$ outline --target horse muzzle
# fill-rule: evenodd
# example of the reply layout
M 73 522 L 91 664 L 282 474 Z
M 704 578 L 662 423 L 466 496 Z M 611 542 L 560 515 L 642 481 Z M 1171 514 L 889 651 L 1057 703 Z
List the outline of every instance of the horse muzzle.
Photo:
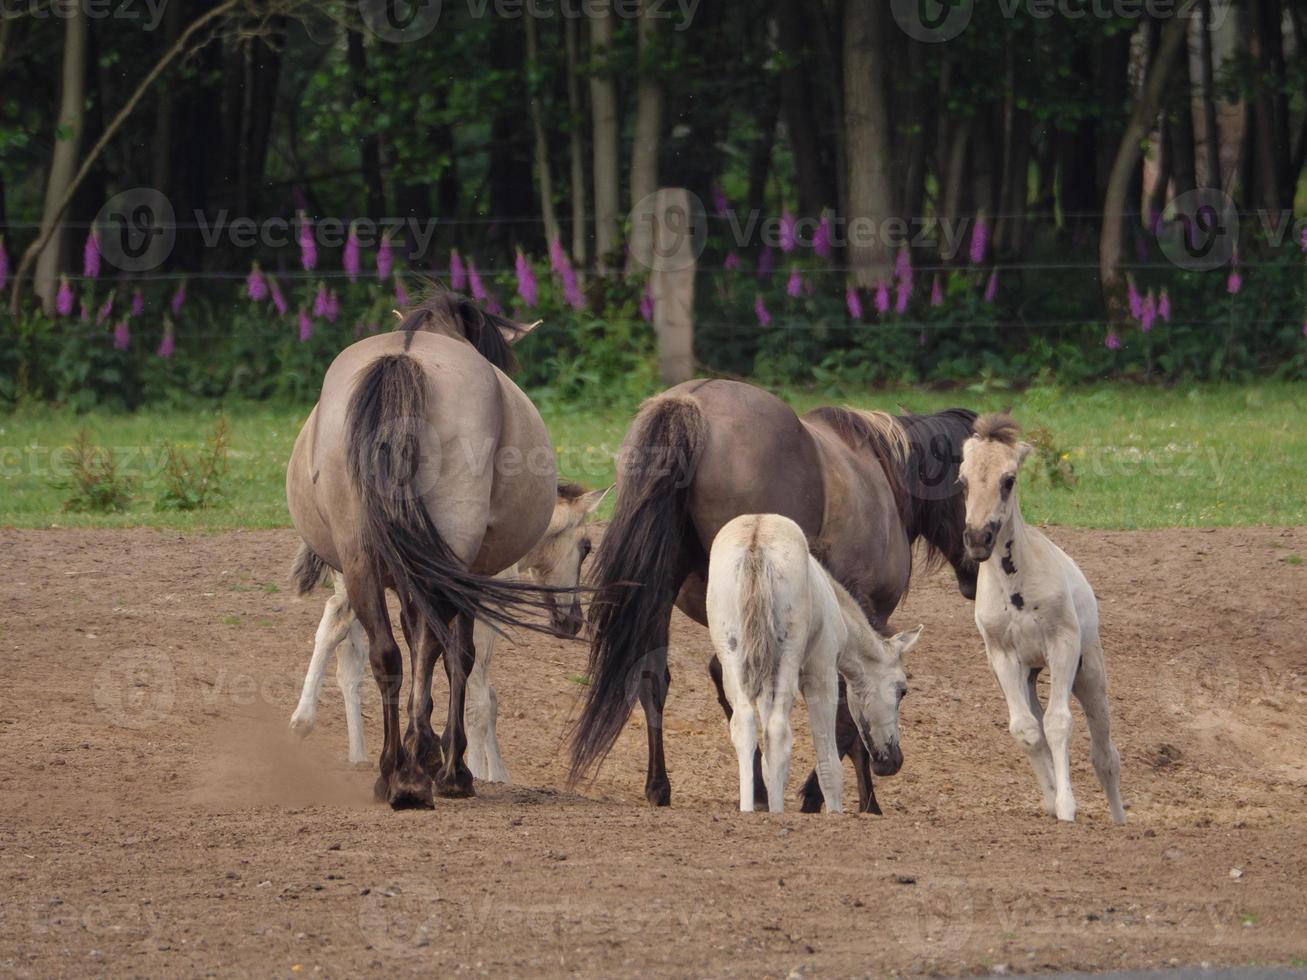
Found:
M 969 559 L 977 563 L 981 563 L 987 560 L 992 554 L 996 540 L 998 528 L 997 522 L 991 522 L 980 528 L 967 527 L 963 533 L 963 543 L 966 554 Z
M 569 637 L 575 637 L 581 630 L 583 623 L 580 601 L 575 599 L 570 606 L 561 607 L 555 606 L 550 610 L 551 625 L 556 632 Z
M 901 769 L 903 758 L 899 744 L 895 741 L 891 743 L 884 752 L 873 750 L 871 754 L 872 768 L 874 774 L 878 776 L 892 776 L 898 773 Z

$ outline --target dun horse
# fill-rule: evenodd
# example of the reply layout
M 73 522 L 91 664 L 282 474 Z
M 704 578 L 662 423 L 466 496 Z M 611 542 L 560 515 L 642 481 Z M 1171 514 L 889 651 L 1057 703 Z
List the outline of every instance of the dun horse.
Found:
M 884 639 L 872 628 L 858 604 L 811 556 L 803 531 L 790 519 L 770 514 L 736 517 L 720 531 L 711 546 L 707 590 L 708 625 L 722 668 L 725 690 L 733 712 L 730 725 L 739 765 L 741 811 L 755 809 L 754 760 L 760 726 L 763 736 L 762 763 L 770 812 L 782 812 L 793 740 L 790 716 L 797 692 L 803 690 L 815 750 L 817 779 L 829 813 L 842 811 L 842 775 L 835 731 L 840 676 L 846 681 L 847 703 L 864 745 L 874 759 L 901 758 L 897 718 L 907 686 L 901 657 L 918 641 L 922 627 Z
M 1017 440 L 1018 425 L 1006 415 L 986 415 L 975 422 L 975 436 L 966 442 L 960 478 L 966 497 L 966 545 L 969 555 L 980 564 L 975 619 L 985 643 L 989 662 L 1008 703 L 1011 734 L 1027 753 L 1040 786 L 1045 811 L 1063 821 L 1074 821 L 1077 807 L 1071 788 L 1069 754 L 1072 723 L 1069 701 L 1073 693 L 1084 709 L 1091 737 L 1091 759 L 1115 823 L 1126 820 L 1119 793 L 1120 757 L 1111 740 L 1105 669 L 1097 603 L 1091 587 L 1075 562 L 1041 532 L 1024 524 L 1017 497 L 1017 471 L 1032 447 Z M 1049 669 L 1048 710 L 1041 706 L 1035 686 L 1039 672 Z
M 975 415 L 959 408 L 935 415 L 898 417 L 838 408 L 819 408 L 800 418 L 780 399 L 754 386 L 725 380 L 699 380 L 680 385 L 646 403 L 628 432 L 621 455 L 614 518 L 597 551 L 592 579 L 598 590 L 588 616 L 593 630 L 587 698 L 573 738 L 572 775 L 576 779 L 610 750 L 638 696 L 645 711 L 648 740 L 646 796 L 654 805 L 668 805 L 671 793 L 663 752 L 661 715 L 670 679 L 667 667 L 668 627 L 674 604 L 700 624 L 706 624 L 705 591 L 709 547 L 726 522 L 742 514 L 775 513 L 795 520 L 836 580 L 850 592 L 874 626 L 882 628 L 909 584 L 913 541 L 924 538 L 929 560 L 947 560 L 955 569 L 962 594 L 974 597 L 975 569 L 962 547 L 963 512 L 956 477 L 961 448 Z M 840 706 L 838 727 L 840 752 L 853 754 L 862 811 L 877 812 L 869 761 L 845 705 Z M 804 787 L 804 811 L 819 811 L 823 798 L 814 773 Z M 720 663 L 714 657 L 710 666 L 724 712 L 732 713 L 722 687 Z M 883 759 L 876 767 L 879 774 L 892 774 L 898 767 Z
M 431 806 L 433 790 L 445 796 L 472 796 L 472 777 L 465 763 L 465 682 L 472 663 L 474 621 L 539 628 L 523 614 L 546 606 L 537 585 L 496 580 L 491 576 L 514 564 L 541 538 L 551 520 L 557 483 L 553 449 L 537 409 L 503 372 L 512 365 L 510 345 L 530 328 L 487 313 L 463 297 L 439 291 L 403 318 L 395 332 L 362 339 L 339 354 L 325 375 L 320 398 L 298 436 L 286 477 L 291 517 L 306 547 L 296 571 L 300 581 L 318 581 L 324 564 L 342 574 L 348 601 L 367 637 L 372 672 L 382 695 L 384 736 L 376 794 L 396 807 Z M 398 699 L 404 670 L 384 597 L 387 587 L 397 591 L 412 669 L 407 729 L 401 742 Z M 449 708 L 442 749 L 431 726 L 431 679 L 435 661 L 442 653 L 449 682 Z
M 303 738 L 315 727 L 318 700 L 328 661 L 334 652 L 337 657 L 337 681 L 345 707 L 350 763 L 364 763 L 368 758 L 364 744 L 360 691 L 368 656 L 368 639 L 350 607 L 341 576 L 330 575 L 335 594 L 328 599 L 316 633 L 314 649 L 290 727 Z M 519 563 L 499 575 L 506 578 L 522 577 L 559 589 L 575 589 L 579 583 L 581 567 L 593 546 L 587 534 L 588 520 L 608 490 L 586 491 L 576 484 L 559 484 L 553 515 L 544 536 Z M 468 742 L 467 763 L 474 778 L 507 783 L 508 775 L 499 750 L 496 734 L 497 698 L 488 676 L 498 633 L 478 620 L 474 633 L 475 661 L 468 679 L 464 716 Z M 580 599 L 574 592 L 571 603 L 559 604 L 551 592 L 544 597 L 551 606 L 551 623 L 557 633 L 574 637 L 582 625 Z M 310 588 L 319 583 L 299 581 L 299 588 Z

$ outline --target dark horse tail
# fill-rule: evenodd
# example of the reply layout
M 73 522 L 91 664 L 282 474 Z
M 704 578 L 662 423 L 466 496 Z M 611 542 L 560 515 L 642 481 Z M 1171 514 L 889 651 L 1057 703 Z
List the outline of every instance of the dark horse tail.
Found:
M 517 626 L 550 633 L 549 628 L 521 617 L 526 611 L 547 609 L 540 586 L 504 581 L 470 571 L 446 543 L 427 511 L 422 484 L 423 440 L 427 437 L 427 383 L 419 362 L 405 354 L 380 356 L 360 372 L 348 406 L 346 448 L 348 472 L 363 505 L 362 542 L 383 583 L 392 585 L 406 604 L 411 604 L 444 644 L 453 640 L 447 624 L 452 615 L 461 614 L 499 626 Z M 453 657 L 450 669 L 462 671 L 462 657 Z
M 575 780 L 610 750 L 634 705 L 650 653 L 663 662 L 668 620 L 684 570 L 688 517 L 687 501 L 692 474 L 706 436 L 706 421 L 697 403 L 687 396 L 670 395 L 649 400 L 637 417 L 623 463 L 613 518 L 595 555 L 592 580 L 597 591 L 589 609 L 591 644 L 588 694 L 572 740 L 571 778 Z

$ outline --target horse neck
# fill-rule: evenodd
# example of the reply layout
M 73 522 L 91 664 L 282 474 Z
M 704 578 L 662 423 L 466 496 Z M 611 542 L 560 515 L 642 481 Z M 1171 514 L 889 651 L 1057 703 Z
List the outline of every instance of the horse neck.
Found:
M 997 575 L 1011 585 L 1016 586 L 1023 580 L 1031 550 L 1033 532 L 1026 524 L 1021 512 L 1017 487 L 1013 487 L 1012 512 L 997 533 L 995 549 L 991 559 L 981 564 L 981 574 Z
M 865 683 L 866 669 L 863 657 L 873 652 L 878 638 L 861 608 L 851 594 L 831 578 L 839 608 L 848 632 L 848 639 L 837 651 L 837 671 L 855 688 Z

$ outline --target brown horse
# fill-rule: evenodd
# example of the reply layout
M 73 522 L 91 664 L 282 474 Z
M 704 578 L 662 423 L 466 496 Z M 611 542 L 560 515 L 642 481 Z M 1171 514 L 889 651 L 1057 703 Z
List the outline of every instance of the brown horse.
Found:
M 800 418 L 779 398 L 753 386 L 725 380 L 698 380 L 679 385 L 645 403 L 629 430 L 621 452 L 614 517 L 596 553 L 593 582 L 597 590 L 589 612 L 592 635 L 589 690 L 573 738 L 572 775 L 575 780 L 609 751 L 638 696 L 645 710 L 648 738 L 646 797 L 657 806 L 671 802 L 663 751 L 661 718 L 670 676 L 667 667 L 668 629 L 673 604 L 701 624 L 706 624 L 705 593 L 708 553 L 716 533 L 737 515 L 777 513 L 794 520 L 806 533 L 814 553 L 863 608 L 870 622 L 881 630 L 909 585 L 914 540 L 924 539 L 929 562 L 946 560 L 954 567 L 962 594 L 974 599 L 977 566 L 966 558 L 962 542 L 964 512 L 956 480 L 962 444 L 969 435 L 974 413 L 956 408 L 935 415 L 899 417 L 840 408 L 819 408 Z M 873 791 L 869 761 L 882 776 L 898 771 L 902 756 L 868 759 L 842 696 L 838 719 L 839 753 L 853 755 L 862 811 L 880 813 Z M 803 810 L 820 810 L 822 799 L 814 773 L 805 784 Z M 716 656 L 710 666 L 721 706 L 731 716 Z M 755 788 L 765 784 L 756 770 Z
M 432 806 L 432 789 L 446 796 L 472 795 L 472 777 L 465 763 L 464 685 L 473 660 L 473 621 L 539 628 L 522 613 L 547 608 L 540 587 L 491 578 L 526 554 L 550 525 L 557 485 L 554 451 L 537 409 L 503 372 L 512 366 L 510 344 L 531 329 L 485 312 L 471 301 L 451 293 L 437 291 L 390 332 L 361 340 L 340 353 L 325 374 L 321 395 L 297 439 L 287 474 L 287 497 L 292 518 L 312 558 L 342 573 L 349 602 L 368 637 L 371 667 L 383 698 L 384 736 L 376 793 L 395 807 Z M 403 666 L 384 599 L 387 587 L 399 594 L 403 631 L 410 650 L 412 680 L 408 699 L 408 725 L 401 744 L 398 706 Z M 431 727 L 431 679 L 435 661 L 443 652 L 450 693 L 443 751 Z

